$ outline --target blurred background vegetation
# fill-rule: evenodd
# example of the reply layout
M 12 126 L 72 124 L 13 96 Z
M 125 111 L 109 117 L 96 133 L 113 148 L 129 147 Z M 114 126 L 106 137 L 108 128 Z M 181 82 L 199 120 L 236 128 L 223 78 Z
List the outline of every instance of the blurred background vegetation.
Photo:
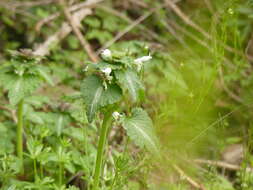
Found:
M 119 161 L 126 169 L 121 170 L 121 177 L 115 189 L 150 189 L 157 190 L 168 189 L 172 190 L 199 189 L 223 190 L 244 189 L 250 190 L 253 186 L 252 172 L 248 172 L 253 163 L 252 153 L 253 143 L 252 117 L 253 77 L 252 72 L 253 50 L 253 35 L 252 31 L 253 13 L 253 0 L 247 0 L 137 0 L 101 0 L 96 1 L 66 0 L 65 4 L 82 36 L 92 52 L 88 52 L 75 32 L 72 33 L 62 7 L 57 0 L 1 0 L 0 5 L 0 68 L 11 61 L 7 50 L 32 49 L 30 53 L 38 51 L 46 45 L 43 62 L 48 70 L 55 86 L 45 84 L 31 97 L 26 102 L 25 120 L 26 124 L 25 132 L 27 140 L 27 163 L 31 165 L 31 156 L 38 143 L 44 145 L 36 160 L 42 169 L 39 180 L 33 180 L 33 169 L 24 176 L 16 176 L 17 164 L 14 157 L 15 127 L 15 109 L 8 102 L 6 91 L 0 86 L 0 185 L 2 189 L 63 189 L 69 186 L 58 186 L 58 164 L 62 162 L 64 170 L 63 181 L 68 184 L 71 177 L 75 176 L 75 186 L 85 190 L 85 181 L 91 172 L 94 160 L 97 129 L 95 124 L 91 126 L 81 119 L 82 105 L 72 97 L 77 94 L 85 66 L 89 61 L 94 61 L 93 55 L 98 55 L 102 49 L 109 48 L 113 50 L 130 50 L 139 55 L 143 54 L 143 48 L 148 46 L 153 59 L 145 68 L 144 80 L 147 88 L 147 99 L 144 105 L 153 119 L 155 128 L 161 143 L 162 154 L 166 158 L 162 162 L 152 159 L 152 156 L 141 151 L 133 145 L 129 146 L 124 159 Z M 109 138 L 111 161 L 121 153 L 127 140 L 121 128 L 115 128 Z M 109 170 L 106 174 L 109 184 L 113 174 Z M 84 125 L 88 128 L 84 137 L 80 126 Z M 89 11 L 83 18 L 74 14 Z M 76 176 L 79 171 L 84 171 L 84 175 Z M 82 158 L 84 146 L 87 156 Z M 68 26 L 70 31 L 62 35 Z M 221 160 L 221 166 L 216 162 Z

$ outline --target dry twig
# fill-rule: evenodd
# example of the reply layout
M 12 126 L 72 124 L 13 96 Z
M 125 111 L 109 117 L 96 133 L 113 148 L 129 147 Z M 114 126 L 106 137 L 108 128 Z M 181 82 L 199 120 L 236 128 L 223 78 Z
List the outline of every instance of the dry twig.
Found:
M 175 164 L 173 164 L 173 168 L 177 171 L 182 178 L 186 179 L 187 182 L 192 186 L 197 189 L 202 190 L 206 190 L 206 188 L 201 184 L 200 184 L 194 180 L 186 174 L 185 173 L 180 167 Z
M 127 33 L 137 26 L 146 19 L 150 16 L 155 12 L 168 5 L 166 3 L 156 8 L 152 8 L 151 10 L 134 21 L 122 31 L 119 32 L 113 39 L 109 41 L 102 47 L 97 51 L 99 53 L 104 49 L 108 48 L 110 46 L 117 41 Z M 176 3 L 180 1 L 181 0 L 175 0 L 171 2 Z
M 92 48 L 88 42 L 89 41 L 86 41 L 78 27 L 79 24 L 80 26 L 80 23 L 76 22 L 67 8 L 66 8 L 64 0 L 59 0 L 60 3 L 63 7 L 63 11 L 69 23 L 72 28 L 73 31 L 77 37 L 83 47 L 92 61 L 95 62 L 97 62 L 99 59 L 92 49 Z
M 128 24 L 132 24 L 134 21 L 132 20 L 127 16 L 116 10 L 106 6 L 100 5 L 99 5 L 96 7 L 102 9 L 102 10 L 114 15 L 122 19 L 128 23 Z M 143 36 L 148 39 L 152 39 L 157 41 L 161 43 L 163 43 L 163 42 L 157 34 L 143 25 L 140 24 L 135 27 L 137 27 L 141 30 L 142 30 L 146 33 L 143 33 Z
M 228 95 L 230 97 L 237 102 L 242 103 L 243 103 L 243 100 L 237 95 L 229 89 L 225 83 L 223 75 L 223 72 L 221 66 L 218 71 L 219 73 L 220 78 L 220 82 L 224 90 Z
M 64 22 L 61 26 L 59 30 L 52 35 L 47 38 L 46 41 L 36 47 L 33 53 L 36 55 L 40 56 L 44 56 L 47 55 L 52 47 L 52 46 L 56 45 L 59 41 L 66 37 L 72 30 L 71 26 L 68 23 Z M 86 8 L 78 11 L 73 14 L 73 18 L 74 18 L 76 23 L 80 23 L 82 19 L 86 16 L 91 14 L 93 12 L 89 9 L 87 9 Z
M 12 2 L 14 1 L 9 2 L 5 1 L 0 2 L 0 6 L 2 6 L 8 8 L 15 9 L 19 7 L 23 8 L 27 8 L 35 6 L 44 5 L 50 4 L 54 2 L 56 0 L 44 0 L 40 1 L 26 1 L 22 2 L 16 1 Z
M 16 112 L 15 110 L 12 110 L 4 106 L 1 106 L 0 104 L 0 109 L 8 111 L 11 115 L 14 122 L 17 123 L 17 119 Z
M 229 170 L 233 170 L 237 171 L 238 170 L 242 170 L 242 167 L 238 165 L 231 164 L 223 161 L 217 161 L 207 160 L 201 159 L 197 159 L 193 161 L 196 163 L 203 164 L 205 164 L 215 166 L 222 168 L 228 169 Z M 253 168 L 247 167 L 245 168 L 246 172 L 253 172 Z
M 74 12 L 84 8 L 92 8 L 98 4 L 99 3 L 105 0 L 94 0 L 92 1 L 87 1 L 77 4 L 74 5 L 69 8 L 67 8 L 69 12 Z M 51 15 L 41 20 L 37 23 L 35 27 L 36 31 L 40 31 L 41 27 L 45 24 L 50 22 L 60 16 L 60 13 L 58 12 L 56 13 Z

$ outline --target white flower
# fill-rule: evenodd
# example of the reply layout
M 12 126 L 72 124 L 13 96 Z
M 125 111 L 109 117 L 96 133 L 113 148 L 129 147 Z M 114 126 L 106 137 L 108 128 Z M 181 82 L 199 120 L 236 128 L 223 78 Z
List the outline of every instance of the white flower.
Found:
M 137 71 L 139 72 L 141 69 L 143 65 L 143 61 L 144 62 L 148 61 L 152 59 L 152 56 L 148 55 L 149 56 L 145 56 L 135 59 L 134 62 L 137 66 Z
M 152 56 L 148 55 L 149 56 L 144 56 L 136 59 L 133 61 L 137 64 L 142 64 L 144 62 L 148 61 L 152 59 Z
M 101 69 L 101 70 L 105 75 L 106 78 L 109 82 L 114 78 L 111 76 L 110 75 L 112 71 L 113 70 L 109 67 L 106 68 Z
M 102 57 L 107 58 L 111 58 L 112 55 L 110 50 L 108 49 L 106 49 L 101 52 Z
M 112 71 L 113 70 L 109 67 L 105 68 L 100 70 L 107 76 L 110 76 L 110 74 Z
M 112 113 L 112 117 L 116 120 L 118 120 L 121 116 L 121 114 L 120 113 L 115 111 L 115 112 Z

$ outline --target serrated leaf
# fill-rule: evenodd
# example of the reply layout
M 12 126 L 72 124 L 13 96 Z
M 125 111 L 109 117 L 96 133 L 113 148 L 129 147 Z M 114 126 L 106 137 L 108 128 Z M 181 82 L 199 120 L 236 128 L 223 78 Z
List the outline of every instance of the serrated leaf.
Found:
M 7 91 L 8 89 L 8 97 L 12 105 L 16 105 L 19 101 L 27 96 L 29 96 L 32 92 L 36 90 L 39 85 L 41 81 L 38 77 L 31 75 L 26 75 L 20 76 L 13 74 L 5 74 L 1 76 L 1 82 L 3 86 Z
M 86 106 L 87 112 L 88 121 L 91 122 L 93 119 L 97 110 L 99 109 L 100 100 L 102 95 L 103 89 L 103 87 L 102 80 L 97 77 L 93 75 L 88 77 L 83 81 L 82 85 L 81 90 L 83 96 L 84 102 Z
M 125 89 L 127 89 L 133 100 L 133 101 L 137 101 L 140 95 L 141 91 L 143 88 L 143 86 L 137 74 L 137 73 L 130 69 L 123 71 L 117 71 L 116 70 L 115 75 L 117 79 Z
M 142 148 L 146 147 L 149 151 L 158 153 L 158 140 L 154 131 L 152 121 L 146 112 L 141 108 L 134 108 L 132 111 L 132 116 L 128 117 L 123 120 L 123 126 L 127 132 L 127 133 L 131 140 L 132 140 L 136 143 L 135 144 Z
M 46 67 L 38 66 L 37 69 L 38 72 L 41 77 L 48 83 L 52 86 L 54 86 L 54 83 L 52 79 L 49 74 L 49 71 Z
M 26 116 L 28 120 L 29 120 L 35 123 L 40 124 L 44 124 L 43 118 L 41 118 L 40 114 L 36 112 L 29 112 Z
M 85 105 L 86 105 L 87 115 L 88 121 L 91 123 L 97 111 L 102 107 L 106 106 L 110 104 L 113 104 L 119 101 L 121 97 L 122 93 L 120 87 L 115 84 L 109 84 L 107 85 L 107 89 L 104 89 L 103 83 L 101 79 L 95 75 L 91 75 L 84 80 L 82 84 L 81 90 Z
M 102 95 L 100 105 L 103 107 L 108 105 L 113 104 L 117 102 L 121 99 L 122 94 L 122 90 L 121 89 L 118 85 L 114 84 L 108 84 L 106 90 L 103 90 L 103 94 Z
M 23 97 L 24 99 L 25 93 L 22 87 L 23 85 L 24 87 L 24 82 L 22 77 L 19 77 L 18 79 L 13 82 L 11 86 L 13 87 L 9 90 L 8 95 L 8 97 L 10 101 L 10 102 L 12 105 L 16 105 Z

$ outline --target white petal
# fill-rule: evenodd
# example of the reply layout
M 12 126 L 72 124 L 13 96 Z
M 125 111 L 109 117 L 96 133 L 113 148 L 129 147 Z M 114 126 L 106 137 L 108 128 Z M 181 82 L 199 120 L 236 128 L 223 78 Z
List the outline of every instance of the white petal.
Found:
M 118 112 L 113 112 L 112 115 L 115 120 L 120 119 L 118 118 L 122 115 Z
M 107 75 L 109 76 L 112 71 L 112 69 L 108 67 L 101 70 L 101 71 Z
M 106 49 L 102 51 L 101 55 L 106 58 L 108 58 L 112 56 L 111 53 L 112 52 L 108 49 Z
M 145 56 L 135 59 L 134 62 L 138 64 L 138 63 L 142 63 L 148 61 L 152 59 L 152 56 L 148 55 L 149 56 Z

